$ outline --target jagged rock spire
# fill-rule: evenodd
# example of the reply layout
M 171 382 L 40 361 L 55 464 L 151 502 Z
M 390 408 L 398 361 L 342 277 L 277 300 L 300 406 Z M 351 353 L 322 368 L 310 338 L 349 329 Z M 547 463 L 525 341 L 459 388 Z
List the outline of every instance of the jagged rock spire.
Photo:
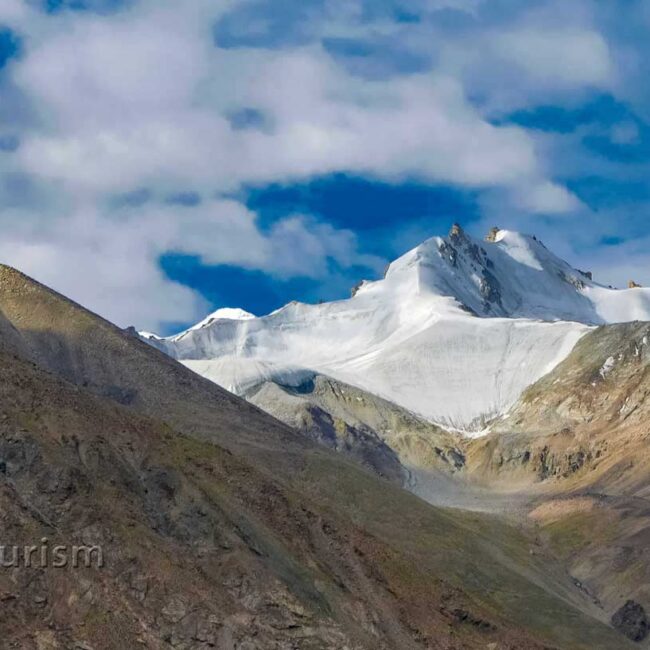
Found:
M 453 223 L 449 233 L 449 238 L 452 240 L 459 238 L 460 238 L 464 235 L 464 231 L 461 226 L 457 223 Z

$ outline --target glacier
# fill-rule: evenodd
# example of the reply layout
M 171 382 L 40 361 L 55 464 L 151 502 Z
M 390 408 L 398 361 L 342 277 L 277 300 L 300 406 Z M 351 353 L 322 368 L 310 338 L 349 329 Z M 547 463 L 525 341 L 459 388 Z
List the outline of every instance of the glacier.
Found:
M 165 338 L 142 332 L 140 336 L 196 372 L 241 396 L 260 383 L 268 381 L 297 388 L 318 374 L 327 375 L 388 400 L 440 426 L 474 437 L 487 431 L 491 420 L 507 412 L 526 388 L 546 374 L 567 357 L 579 339 L 596 325 L 635 320 L 650 320 L 650 290 L 641 288 L 616 290 L 594 282 L 590 274 L 575 269 L 548 250 L 536 237 L 505 230 L 495 231 L 489 242 L 471 238 L 460 226 L 455 225 L 448 236 L 429 239 L 390 264 L 382 280 L 361 283 L 349 299 L 316 305 L 294 302 L 266 316 L 256 317 L 242 310 L 220 309 L 193 327 L 177 335 Z

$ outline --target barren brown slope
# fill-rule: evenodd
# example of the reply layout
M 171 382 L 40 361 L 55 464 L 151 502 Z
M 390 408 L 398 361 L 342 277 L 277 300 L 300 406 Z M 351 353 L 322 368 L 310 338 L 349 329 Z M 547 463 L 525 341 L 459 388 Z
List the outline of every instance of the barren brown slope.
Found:
M 0 625 L 6 648 L 68 648 L 80 641 L 94 648 L 166 648 L 484 648 L 493 642 L 503 648 L 627 648 L 627 641 L 594 618 L 599 613 L 579 591 L 553 578 L 544 558 L 529 555 L 528 540 L 515 530 L 492 518 L 439 510 L 308 441 L 255 408 L 235 398 L 104 321 L 6 267 L 0 276 L 0 309 L 12 325 L 10 351 L 2 353 L 3 382 L 0 386 L 0 477 L 4 514 L 0 524 L 4 543 L 36 543 L 45 535 L 58 543 L 95 542 L 105 547 L 106 568 L 93 571 L 32 570 L 0 571 L 6 615 Z
M 650 323 L 636 323 L 599 327 L 580 341 L 570 356 L 551 373 L 527 390 L 509 416 L 497 425 L 497 432 L 471 445 L 469 456 L 474 477 L 484 483 L 532 491 L 531 519 L 535 522 L 541 539 L 557 555 L 566 561 L 573 576 L 600 601 L 606 612 L 612 614 L 630 598 L 650 611 L 650 559 L 647 552 L 650 534 Z
M 650 497 L 650 456 L 646 453 L 650 439 L 650 431 L 647 427 L 650 413 L 650 323 L 637 323 L 600 327 L 583 338 L 565 361 L 526 391 L 507 417 L 494 425 L 494 434 L 472 443 L 470 453 L 475 474 L 489 480 L 520 480 L 523 484 L 551 479 L 564 485 L 608 491 L 613 494 Z
M 23 350 L 28 348 L 32 359 L 40 366 L 66 380 L 135 409 L 182 424 L 185 431 L 215 438 L 226 444 L 259 444 L 265 446 L 267 437 L 271 445 L 303 446 L 301 438 L 288 434 L 289 429 L 226 391 L 198 376 L 126 332 L 10 267 L 0 265 L 0 311 L 6 320 L 22 337 Z

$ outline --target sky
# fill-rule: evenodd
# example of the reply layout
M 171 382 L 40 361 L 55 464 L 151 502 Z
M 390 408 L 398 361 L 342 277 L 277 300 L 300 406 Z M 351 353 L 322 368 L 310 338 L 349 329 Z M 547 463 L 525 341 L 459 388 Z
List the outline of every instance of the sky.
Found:
M 133 0 L 0 0 L 0 261 L 15 266 L 118 324 L 164 333 L 175 332 L 220 307 L 241 307 L 260 316 L 292 300 L 312 302 L 345 298 L 360 279 L 380 277 L 387 263 L 430 236 L 445 234 L 455 220 L 478 237 L 494 225 L 537 235 L 551 249 L 604 284 L 650 283 L 650 3 L 643 0 Z

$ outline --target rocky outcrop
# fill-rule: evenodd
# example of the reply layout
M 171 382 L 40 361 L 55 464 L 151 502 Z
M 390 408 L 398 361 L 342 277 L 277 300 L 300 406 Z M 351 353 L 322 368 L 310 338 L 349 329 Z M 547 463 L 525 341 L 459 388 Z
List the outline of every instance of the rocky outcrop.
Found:
M 455 268 L 458 266 L 459 252 L 461 251 L 468 259 L 476 274 L 480 275 L 479 286 L 479 291 L 483 301 L 482 310 L 484 315 L 499 315 L 503 314 L 502 291 L 500 283 L 492 271 L 493 264 L 487 255 L 487 251 L 469 238 L 459 224 L 455 223 L 450 230 L 448 241 L 443 240 L 439 245 L 440 256 L 451 266 Z M 495 241 L 499 231 L 496 227 L 493 239 L 488 241 Z
M 450 244 L 443 240 L 439 246 L 439 250 L 442 257 L 449 265 L 455 268 L 457 266 L 458 254 L 457 250 Z
M 500 228 L 495 226 L 491 228 L 487 235 L 486 234 L 485 241 L 488 242 L 493 243 L 497 241 L 497 238 L 500 231 Z
M 251 389 L 245 395 L 249 401 L 314 440 L 351 458 L 384 477 L 401 484 L 407 481 L 408 473 L 403 467 L 428 469 L 435 468 L 451 473 L 462 471 L 466 460 L 460 446 L 460 438 L 422 419 L 390 402 L 352 386 L 323 375 L 317 375 L 300 386 L 285 386 L 272 382 L 266 382 Z
M 583 279 L 576 276 L 572 274 L 568 274 L 561 270 L 558 274 L 561 279 L 565 282 L 569 284 L 579 290 L 585 289 L 586 285 Z
M 613 627 L 633 641 L 640 642 L 644 640 L 650 632 L 650 622 L 643 607 L 632 600 L 628 600 L 612 617 L 611 622 Z
M 575 433 L 585 430 L 602 429 L 642 423 L 649 413 L 650 405 L 646 399 L 650 388 L 650 324 L 641 322 L 603 326 L 594 330 L 580 340 L 570 355 L 549 374 L 527 389 L 507 417 L 493 424 L 494 430 L 552 434 L 567 430 Z
M 628 288 L 631 289 L 638 288 L 642 288 L 642 286 L 643 285 L 639 284 L 633 280 L 630 280 L 628 283 Z
M 612 471 L 611 478 L 621 485 L 635 485 L 649 468 L 637 451 L 649 438 L 646 423 L 650 415 L 650 323 L 631 323 L 599 327 L 580 340 L 571 354 L 549 374 L 527 389 L 508 415 L 491 423 L 492 435 L 471 444 L 472 467 L 479 467 L 489 480 L 508 480 L 508 475 L 533 482 L 551 480 L 561 482 L 565 479 L 594 482 L 603 472 Z M 620 468 L 615 473 L 612 467 L 617 462 Z M 628 465 L 630 469 L 624 472 L 620 469 Z
M 482 272 L 482 277 L 480 283 L 480 293 L 484 300 L 483 310 L 487 314 L 493 312 L 496 307 L 503 308 L 502 304 L 501 285 L 495 276 L 486 268 Z
M 361 287 L 365 284 L 365 280 L 361 280 L 351 288 L 351 296 L 353 299 Z
M 457 223 L 453 223 L 448 235 L 450 239 L 454 242 L 462 238 L 464 234 L 462 227 Z

